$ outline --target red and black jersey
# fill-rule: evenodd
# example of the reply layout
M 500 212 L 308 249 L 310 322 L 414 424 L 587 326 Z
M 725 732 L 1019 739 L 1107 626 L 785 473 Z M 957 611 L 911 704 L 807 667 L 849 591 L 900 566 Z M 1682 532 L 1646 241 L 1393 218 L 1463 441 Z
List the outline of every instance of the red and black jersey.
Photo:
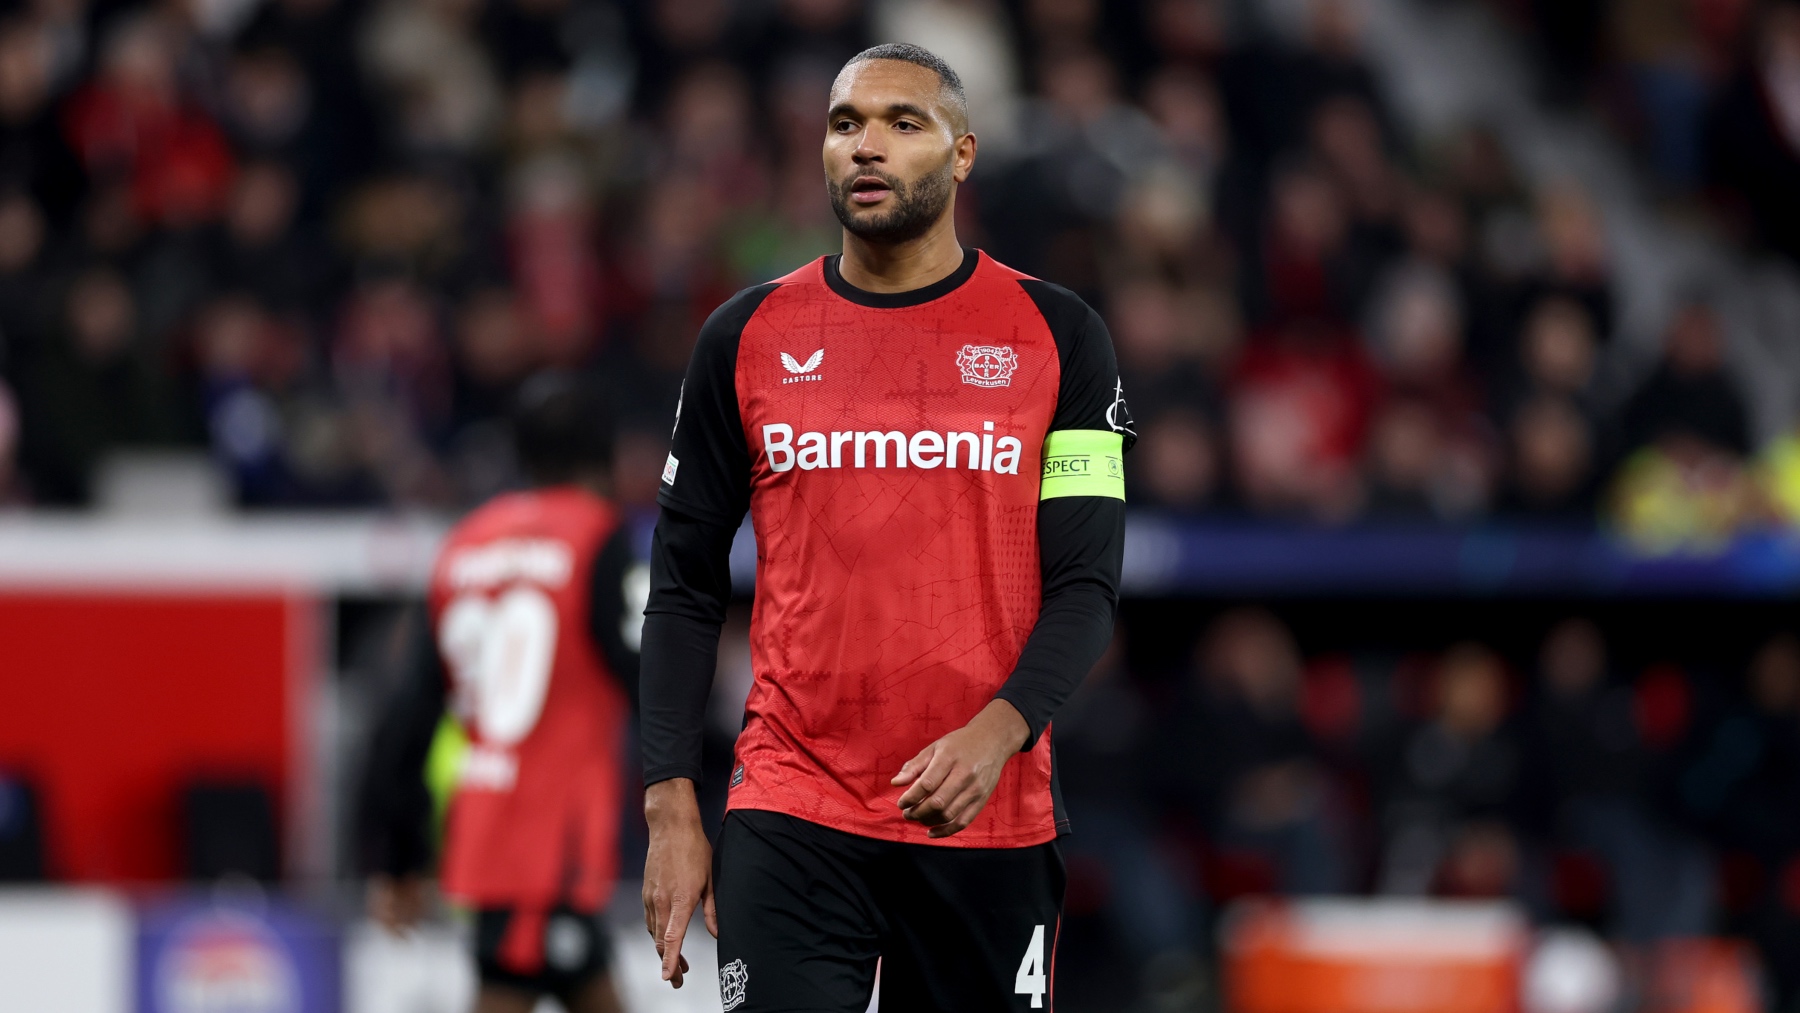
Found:
M 1050 840 L 1064 829 L 1054 798 L 1049 716 L 1099 652 L 1110 629 L 1121 545 L 1123 440 L 1129 435 L 1110 338 L 1098 317 L 1074 295 L 970 251 L 958 272 L 924 290 L 886 295 L 858 291 L 837 275 L 836 258 L 823 258 L 773 283 L 744 291 L 716 312 L 701 333 L 687 379 L 660 496 L 659 552 L 685 517 L 716 531 L 734 529 L 747 508 L 757 540 L 756 592 L 751 634 L 754 681 L 731 775 L 730 808 L 773 810 L 870 838 L 925 843 L 926 828 L 902 819 L 890 781 L 904 762 L 1001 695 L 1025 714 L 1034 741 L 1005 770 L 990 804 L 967 830 L 934 843 L 965 847 L 1026 846 Z M 694 775 L 688 731 L 649 713 L 650 683 L 666 674 L 646 661 L 646 781 Z M 664 565 L 651 594 L 650 619 L 681 611 L 678 567 Z M 1062 619 L 1050 615 L 1048 582 L 1067 594 Z M 1074 625 L 1082 628 L 1078 649 L 1065 641 Z M 1063 534 L 1046 540 L 1045 517 Z
M 453 529 L 440 551 L 429 586 L 429 639 L 420 645 L 411 688 L 391 711 L 392 738 L 405 740 L 374 757 L 382 775 L 417 782 L 431 730 L 448 707 L 469 740 L 446 819 L 440 872 L 445 893 L 472 906 L 545 909 L 558 903 L 596 911 L 610 895 L 617 868 L 617 835 L 623 791 L 622 764 L 635 670 L 636 621 L 629 615 L 633 564 L 617 510 L 604 499 L 571 485 L 504 495 L 475 511 Z M 389 855 L 380 864 L 411 872 L 418 855 Z M 417 828 L 417 814 L 399 805 L 403 818 Z

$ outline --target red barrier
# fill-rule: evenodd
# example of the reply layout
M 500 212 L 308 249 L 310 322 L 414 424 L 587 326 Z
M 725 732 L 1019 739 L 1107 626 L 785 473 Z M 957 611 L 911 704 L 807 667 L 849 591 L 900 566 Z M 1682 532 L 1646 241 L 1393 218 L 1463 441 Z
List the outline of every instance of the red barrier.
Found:
M 60 879 L 126 882 L 164 880 L 179 873 L 178 792 L 183 782 L 196 777 L 255 781 L 269 788 L 283 814 L 289 811 L 308 738 L 304 724 L 317 639 L 314 608 L 308 600 L 284 593 L 36 593 L 0 592 L 0 768 L 31 776 L 43 794 L 50 871 Z

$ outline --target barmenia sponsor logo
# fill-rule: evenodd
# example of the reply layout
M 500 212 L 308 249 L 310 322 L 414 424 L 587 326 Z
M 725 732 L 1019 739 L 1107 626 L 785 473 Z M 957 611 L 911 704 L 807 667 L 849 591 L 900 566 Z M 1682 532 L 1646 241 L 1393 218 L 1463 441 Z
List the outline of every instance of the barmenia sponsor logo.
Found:
M 1011 436 L 994 437 L 994 422 L 983 422 L 983 432 L 925 431 L 909 434 L 899 431 L 864 431 L 802 432 L 796 437 L 792 426 L 782 423 L 763 425 L 764 452 L 772 472 L 786 472 L 798 466 L 802 470 L 853 467 L 936 469 L 940 468 L 990 471 L 1001 474 L 1017 474 L 1023 447 L 1020 440 Z

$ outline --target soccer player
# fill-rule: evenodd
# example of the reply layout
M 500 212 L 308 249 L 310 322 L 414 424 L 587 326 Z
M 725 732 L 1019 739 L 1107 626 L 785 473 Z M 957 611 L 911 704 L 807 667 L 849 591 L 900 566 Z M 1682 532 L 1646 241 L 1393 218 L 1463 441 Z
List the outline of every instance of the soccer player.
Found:
M 642 719 L 650 842 L 642 900 L 666 978 L 679 988 L 689 967 L 680 949 L 697 905 L 717 939 L 725 1010 L 863 1012 L 880 966 L 882 1007 L 902 1012 L 1048 1009 L 1064 875 L 1056 838 L 1065 831 L 1051 752 L 1050 720 L 1109 643 L 1123 546 L 1123 452 L 1131 435 L 1110 338 L 1100 318 L 1075 296 L 959 245 L 953 226 L 956 190 L 973 168 L 977 147 L 957 74 L 919 46 L 882 45 L 851 59 L 831 88 L 823 153 L 827 194 L 843 228 L 843 251 L 731 298 L 702 327 L 687 375 L 661 491 L 644 634 Z M 727 550 L 747 509 L 756 534 L 758 563 L 751 639 L 754 673 L 715 854 L 695 801 L 703 715 L 729 589 Z
M 428 626 L 416 640 L 401 690 L 385 713 L 372 747 L 364 805 L 366 859 L 377 872 L 370 893 L 371 915 L 399 931 L 421 914 L 430 804 L 421 775 L 447 704 L 468 743 L 446 819 L 441 875 L 444 893 L 472 911 L 480 985 L 476 1013 L 529 1013 L 541 995 L 555 995 L 571 1013 L 613 1013 L 621 1008 L 609 976 L 609 952 L 599 915 L 610 896 L 616 873 L 623 756 L 639 666 L 636 653 L 645 579 L 617 510 L 607 499 L 612 447 L 603 405 L 592 389 L 565 376 L 545 375 L 526 383 L 515 418 L 516 449 L 534 488 L 497 497 L 459 523 L 447 538 L 430 578 Z

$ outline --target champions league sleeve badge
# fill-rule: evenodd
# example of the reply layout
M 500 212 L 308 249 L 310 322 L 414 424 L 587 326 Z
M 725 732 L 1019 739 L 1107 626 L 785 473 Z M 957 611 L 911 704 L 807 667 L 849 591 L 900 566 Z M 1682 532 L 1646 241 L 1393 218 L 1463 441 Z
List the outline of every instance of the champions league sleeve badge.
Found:
M 980 387 L 998 387 L 1009 386 L 1012 376 L 1018 365 L 1018 359 L 1011 346 L 964 345 L 956 358 L 963 382 Z

